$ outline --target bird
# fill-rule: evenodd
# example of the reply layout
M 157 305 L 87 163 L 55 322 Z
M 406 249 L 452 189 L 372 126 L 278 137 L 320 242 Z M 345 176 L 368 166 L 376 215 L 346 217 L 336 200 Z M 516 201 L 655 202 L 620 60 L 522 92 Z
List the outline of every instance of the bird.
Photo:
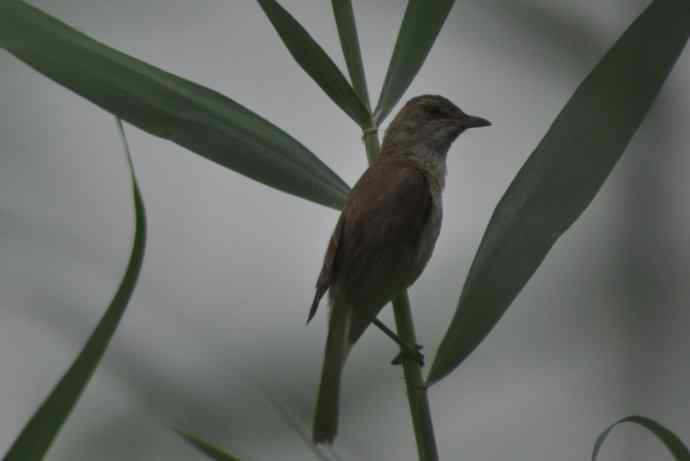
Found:
M 387 303 L 415 282 L 428 263 L 440 232 L 443 213 L 442 198 L 446 174 L 446 155 L 455 139 L 467 129 L 492 125 L 487 119 L 467 114 L 446 98 L 438 95 L 422 95 L 410 99 L 402 108 L 386 130 L 379 155 L 359 179 L 347 198 L 329 242 L 316 286 L 316 291 L 308 316 L 308 322 L 313 318 L 324 295 L 328 292 L 330 311 L 326 344 L 313 426 L 313 440 L 315 444 L 332 443 L 337 433 L 341 373 L 351 348 Z

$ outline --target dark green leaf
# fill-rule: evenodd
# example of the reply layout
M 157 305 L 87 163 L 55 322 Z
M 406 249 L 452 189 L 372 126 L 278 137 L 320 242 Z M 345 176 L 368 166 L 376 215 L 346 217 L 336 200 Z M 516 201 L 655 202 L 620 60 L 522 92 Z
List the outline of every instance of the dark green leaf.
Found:
M 218 461 L 239 461 L 238 458 L 228 454 L 221 450 L 195 436 L 179 431 L 175 431 L 189 443 L 211 459 Z
M 107 310 L 76 359 L 68 370 L 26 425 L 6 455 L 3 461 L 37 461 L 42 459 L 75 405 L 89 381 L 100 361 L 124 313 L 138 279 L 143 260 L 146 238 L 146 217 L 143 203 L 134 173 L 131 157 L 127 151 L 131 171 L 135 217 L 135 234 L 130 259 L 124 277 Z
M 352 83 L 353 87 L 360 99 L 369 110 L 370 104 L 366 80 L 357 30 L 351 0 L 332 0 L 332 5 L 341 44 L 348 70 Z
M 470 270 L 461 295 L 456 313 L 435 357 L 427 382 L 434 383 L 451 372 L 475 349 L 498 321 L 522 288 L 539 266 L 554 243 L 574 222 L 592 200 L 622 154 L 644 117 L 684 46 L 690 32 L 690 3 L 686 0 L 656 0 L 639 16 L 581 84 L 556 119 L 547 134 L 520 170 L 494 211 Z
M 690 461 L 690 452 L 678 436 L 668 429 L 652 419 L 641 416 L 629 416 L 614 423 L 598 436 L 593 449 L 592 457 L 592 461 L 596 461 L 599 452 L 603 443 L 613 428 L 619 424 L 628 422 L 638 424 L 652 432 L 668 449 L 677 461 Z
M 283 8 L 274 0 L 258 0 L 258 1 L 292 56 L 305 71 L 344 112 L 363 128 L 369 127 L 371 123 L 369 112 L 338 68 L 319 45 L 297 21 Z
M 456 0 L 409 0 L 393 53 L 374 115 L 376 126 L 381 123 L 400 99 L 411 83 L 424 62 L 436 39 L 453 5 Z
M 152 134 L 168 139 L 228 168 L 275 188 L 335 208 L 342 206 L 349 189 L 341 179 L 300 143 L 267 121 L 219 93 L 161 70 L 97 42 L 35 8 L 19 0 L 0 0 L 0 46 L 43 74 L 119 117 Z

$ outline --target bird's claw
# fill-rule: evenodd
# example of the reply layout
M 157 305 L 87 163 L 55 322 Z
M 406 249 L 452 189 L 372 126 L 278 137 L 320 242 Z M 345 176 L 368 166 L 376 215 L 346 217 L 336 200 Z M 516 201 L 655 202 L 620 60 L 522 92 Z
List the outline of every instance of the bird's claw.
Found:
M 392 365 L 401 365 L 404 360 L 411 360 L 417 363 L 423 367 L 425 363 L 424 355 L 420 352 L 423 348 L 423 346 L 419 344 L 415 344 L 415 347 L 409 346 L 403 349 L 391 362 Z

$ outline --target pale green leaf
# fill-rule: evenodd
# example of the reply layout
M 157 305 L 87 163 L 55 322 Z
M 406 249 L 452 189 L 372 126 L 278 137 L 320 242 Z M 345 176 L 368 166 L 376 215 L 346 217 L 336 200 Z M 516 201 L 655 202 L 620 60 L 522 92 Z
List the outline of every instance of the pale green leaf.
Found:
M 374 112 L 374 118 L 376 125 L 380 124 L 395 106 L 409 86 L 423 64 L 456 0 L 409 0 L 407 7 L 388 68 L 377 106 Z
M 321 47 L 297 21 L 282 7 L 274 0 L 257 0 L 261 6 L 290 53 L 303 70 L 313 79 L 334 102 L 358 124 L 363 128 L 369 127 L 371 123 L 369 112 L 352 87 L 335 64 Z
M 238 458 L 228 454 L 222 450 L 195 436 L 181 431 L 175 431 L 190 444 L 210 459 L 217 461 L 239 461 Z
M 594 445 L 591 461 L 596 461 L 599 452 L 605 440 L 613 429 L 618 425 L 624 423 L 635 423 L 645 428 L 655 435 L 666 447 L 671 453 L 676 461 L 690 461 L 690 452 L 687 447 L 677 435 L 659 423 L 649 418 L 641 416 L 629 416 L 614 423 L 610 426 L 598 436 Z
M 41 73 L 110 112 L 149 133 L 168 139 L 228 168 L 272 187 L 337 209 L 342 206 L 349 189 L 341 179 L 303 145 L 269 122 L 219 93 L 145 63 L 98 42 L 20 0 L 0 0 L 0 46 Z
M 143 261 L 146 238 L 146 219 L 144 206 L 136 180 L 130 155 L 127 150 L 128 159 L 131 171 L 135 217 L 135 234 L 129 262 L 124 276 L 109 306 L 77 358 L 25 426 L 5 456 L 3 461 L 37 461 L 43 458 L 80 397 L 103 356 L 124 313 L 136 285 Z
M 491 330 L 538 267 L 557 240 L 576 220 L 592 200 L 622 154 L 643 119 L 687 41 L 690 30 L 690 3 L 686 0 L 655 0 L 631 25 L 582 82 L 556 119 L 546 135 L 522 167 L 495 209 L 468 274 L 455 315 L 437 353 L 426 382 L 431 384 L 438 381 L 462 363 Z

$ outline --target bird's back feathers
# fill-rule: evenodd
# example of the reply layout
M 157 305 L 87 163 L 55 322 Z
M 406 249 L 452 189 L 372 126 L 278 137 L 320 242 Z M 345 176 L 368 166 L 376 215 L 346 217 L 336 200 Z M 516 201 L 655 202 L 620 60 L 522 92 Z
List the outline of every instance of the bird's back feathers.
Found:
M 328 288 L 337 285 L 339 290 L 353 308 L 352 327 L 350 331 L 350 341 L 354 343 L 386 303 L 394 296 L 413 282 L 422 270 L 418 261 L 417 246 L 433 205 L 428 180 L 424 172 L 417 163 L 405 157 L 395 158 L 386 157 L 374 163 L 359 180 L 350 194 L 329 244 L 317 285 L 317 291 L 309 315 L 315 312 L 319 301 Z

